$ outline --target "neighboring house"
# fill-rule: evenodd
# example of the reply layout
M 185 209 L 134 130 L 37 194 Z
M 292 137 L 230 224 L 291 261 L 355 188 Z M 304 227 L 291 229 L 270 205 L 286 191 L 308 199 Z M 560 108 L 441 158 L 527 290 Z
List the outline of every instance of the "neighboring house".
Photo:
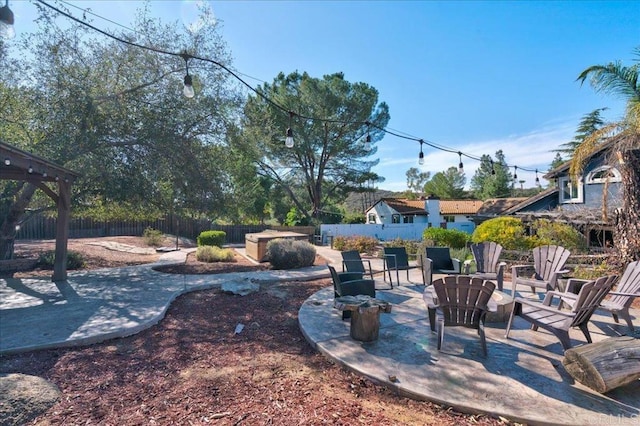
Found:
M 440 227 L 461 230 L 468 233 L 472 233 L 476 226 L 470 219 L 482 205 L 482 201 L 476 200 L 441 200 L 432 197 L 426 199 L 414 200 L 391 198 L 382 198 L 365 212 L 367 220 L 367 224 L 322 224 L 320 231 L 323 244 L 330 244 L 336 236 L 367 236 L 375 238 L 380 241 L 391 241 L 396 239 L 413 240 L 421 240 L 424 229 L 430 227 Z
M 611 142 L 604 145 L 590 156 L 586 164 L 582 174 L 577 181 L 572 179 L 569 174 L 570 161 L 565 163 L 547 173 L 544 177 L 556 184 L 552 187 L 506 210 L 502 214 L 506 215 L 513 214 L 522 217 L 525 221 L 529 221 L 541 218 L 565 222 L 573 225 L 585 235 L 589 246 L 596 247 L 610 245 L 612 238 L 614 211 L 622 205 L 622 193 L 621 174 L 615 166 L 616 162 L 612 161 Z M 608 213 L 603 218 L 603 209 Z
M 469 219 L 474 216 L 483 204 L 481 200 L 442 200 L 432 197 L 425 199 L 414 200 L 393 198 L 382 198 L 365 212 L 368 224 L 411 224 L 422 225 L 422 228 L 429 227 L 437 227 L 457 229 L 472 233 L 476 225 Z
M 506 211 L 511 209 L 527 200 L 527 197 L 514 197 L 512 198 L 493 198 L 485 200 L 480 208 L 475 215 L 471 218 L 477 226 L 478 225 L 486 220 L 498 217 L 504 215 Z

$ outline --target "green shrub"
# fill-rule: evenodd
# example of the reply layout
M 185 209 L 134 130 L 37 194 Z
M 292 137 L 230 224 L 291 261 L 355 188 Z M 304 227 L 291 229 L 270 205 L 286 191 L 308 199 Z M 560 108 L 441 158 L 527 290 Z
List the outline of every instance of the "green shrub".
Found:
M 459 249 L 466 247 L 467 242 L 470 240 L 470 235 L 462 231 L 454 229 L 447 229 L 434 227 L 424 229 L 422 236 L 424 240 L 430 240 L 434 242 L 436 246 L 442 246 Z
M 343 217 L 342 222 L 342 223 L 347 224 L 362 224 L 366 223 L 366 217 L 364 214 L 360 213 L 350 213 L 352 214 L 347 214 Z
M 314 265 L 316 254 L 315 247 L 309 243 L 305 241 L 278 238 L 268 242 L 266 256 L 273 269 L 295 269 Z
M 211 230 L 207 231 L 204 231 L 199 234 L 197 238 L 197 246 L 214 246 L 221 247 L 225 243 L 226 237 L 226 233 L 223 231 L 218 231 Z
M 333 241 L 333 248 L 338 251 L 355 250 L 361 253 L 373 254 L 377 245 L 380 244 L 376 238 L 364 236 L 351 236 L 347 237 L 341 236 L 336 236 Z
M 148 246 L 157 247 L 161 246 L 163 241 L 163 233 L 159 230 L 158 230 L 149 227 L 144 230 L 143 235 L 143 240 Z
M 214 262 L 230 262 L 234 261 L 235 257 L 235 252 L 231 249 L 222 249 L 216 246 L 205 245 L 197 247 L 196 254 L 196 259 L 201 262 L 213 263 Z
M 582 234 L 569 224 L 557 222 L 553 222 L 547 219 L 538 219 L 532 223 L 531 227 L 537 238 L 536 245 L 547 245 L 549 244 L 561 246 L 573 251 L 581 251 L 586 250 L 586 241 Z
M 83 256 L 80 252 L 74 251 L 68 251 L 67 256 L 67 261 L 66 270 L 74 270 L 81 269 L 85 267 L 86 263 Z M 41 253 L 38 258 L 37 265 L 40 269 L 52 270 L 54 266 L 55 256 L 55 250 L 50 250 Z
M 531 239 L 525 235 L 525 228 L 520 219 L 513 217 L 500 217 L 488 220 L 480 224 L 475 230 L 471 238 L 472 242 L 477 243 L 488 241 L 492 241 L 501 244 L 505 250 L 527 250 L 533 247 L 535 243 L 535 239 Z

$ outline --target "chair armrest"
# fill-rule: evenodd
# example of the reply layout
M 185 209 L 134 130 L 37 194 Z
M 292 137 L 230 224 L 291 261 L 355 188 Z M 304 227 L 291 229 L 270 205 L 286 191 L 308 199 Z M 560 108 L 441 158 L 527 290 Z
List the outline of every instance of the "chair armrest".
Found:
M 631 293 L 617 292 L 611 291 L 607 294 L 609 295 L 622 296 L 632 297 L 632 298 L 636 297 L 640 297 L 640 293 Z
M 461 262 L 459 259 L 455 258 L 451 258 L 451 259 L 453 266 L 453 270 L 460 274 L 461 271 Z
M 515 298 L 515 303 L 519 303 L 522 305 L 526 305 L 549 312 L 555 314 L 560 315 L 568 317 L 567 318 L 575 316 L 575 313 L 564 311 L 559 310 L 555 307 L 549 306 L 543 303 L 526 299 L 521 298 L 517 297 L 519 298 Z
M 507 263 L 505 262 L 502 262 L 498 263 L 496 268 L 496 272 L 498 275 L 503 274 L 505 267 L 506 269 Z

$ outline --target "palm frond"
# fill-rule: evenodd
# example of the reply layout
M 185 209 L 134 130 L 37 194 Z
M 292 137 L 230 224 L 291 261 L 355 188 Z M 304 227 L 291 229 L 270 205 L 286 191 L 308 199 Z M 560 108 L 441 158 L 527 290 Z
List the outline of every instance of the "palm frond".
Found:
M 586 164 L 593 153 L 612 136 L 621 130 L 621 123 L 611 123 L 599 129 L 598 129 L 584 139 L 580 145 L 575 150 L 570 165 L 569 171 L 572 180 L 577 181 L 582 173 Z

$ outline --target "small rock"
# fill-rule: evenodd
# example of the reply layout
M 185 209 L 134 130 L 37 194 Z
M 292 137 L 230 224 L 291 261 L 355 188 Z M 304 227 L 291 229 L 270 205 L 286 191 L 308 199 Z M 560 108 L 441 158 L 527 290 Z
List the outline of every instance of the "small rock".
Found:
M 244 296 L 258 291 L 260 290 L 260 285 L 247 280 L 245 281 L 232 281 L 223 283 L 221 287 L 222 291 L 228 293 Z

